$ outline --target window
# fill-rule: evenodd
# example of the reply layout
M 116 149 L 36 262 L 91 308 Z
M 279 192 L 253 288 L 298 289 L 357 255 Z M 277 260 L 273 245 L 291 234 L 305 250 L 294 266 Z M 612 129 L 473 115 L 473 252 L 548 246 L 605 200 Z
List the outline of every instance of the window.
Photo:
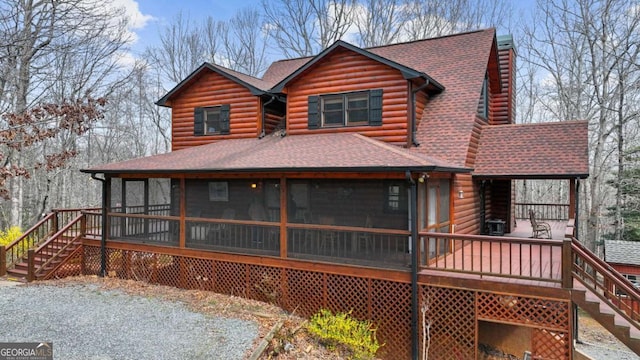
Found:
M 195 108 L 194 113 L 194 135 L 212 135 L 229 134 L 229 121 L 230 105 L 222 105 L 220 106 L 205 107 Z
M 477 110 L 477 114 L 481 117 L 487 119 L 489 114 L 489 93 L 488 84 L 489 82 L 488 75 L 486 72 L 482 87 L 480 97 Z
M 407 189 L 405 185 L 401 183 L 385 183 L 385 206 L 384 208 L 386 213 L 401 213 L 407 211 L 408 202 L 408 198 Z
M 209 135 L 212 134 L 219 134 L 221 130 L 221 120 L 220 107 L 213 108 L 208 108 L 204 110 L 205 134 Z
M 352 93 L 321 96 L 322 108 L 322 127 L 341 126 L 367 125 L 369 120 L 369 92 Z
M 376 126 L 382 125 L 382 89 L 375 90 L 315 96 L 309 96 L 308 119 L 308 129 L 332 127 L 355 126 L 369 125 Z

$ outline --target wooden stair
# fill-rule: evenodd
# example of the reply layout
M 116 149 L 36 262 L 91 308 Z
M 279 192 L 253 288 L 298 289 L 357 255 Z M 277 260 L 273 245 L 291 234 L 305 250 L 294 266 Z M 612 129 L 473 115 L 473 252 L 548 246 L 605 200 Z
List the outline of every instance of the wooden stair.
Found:
M 608 331 L 635 353 L 640 355 L 640 330 L 626 319 L 620 315 L 605 302 L 603 301 L 595 294 L 578 281 L 574 280 L 574 288 L 572 291 L 572 301 L 599 323 Z
M 66 241 L 55 243 L 48 247 L 46 252 L 41 252 L 34 257 L 34 264 L 37 269 L 49 261 L 49 262 L 35 278 L 35 280 L 42 280 L 46 275 L 60 264 L 64 262 L 66 258 L 74 252 L 79 245 L 73 244 L 60 251 L 64 246 L 71 242 L 72 238 L 66 237 Z M 17 262 L 11 267 L 7 269 L 7 276 L 26 282 L 28 275 L 28 267 L 29 267 L 27 258 L 28 254 L 24 254 L 21 260 Z

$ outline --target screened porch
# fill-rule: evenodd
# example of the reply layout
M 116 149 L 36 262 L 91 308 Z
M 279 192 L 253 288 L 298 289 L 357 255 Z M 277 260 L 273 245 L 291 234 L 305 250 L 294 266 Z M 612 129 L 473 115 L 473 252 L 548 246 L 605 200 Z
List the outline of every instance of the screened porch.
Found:
M 165 178 L 131 179 L 111 178 L 109 188 L 108 230 L 107 239 L 112 240 L 214 251 L 290 258 L 388 268 L 406 269 L 410 266 L 409 195 L 407 179 L 314 179 L 310 178 L 214 179 L 177 179 Z M 438 187 L 433 188 L 445 192 L 447 201 L 441 212 L 448 214 L 449 185 Z M 428 192 L 426 184 L 420 183 L 419 194 L 426 197 Z M 422 223 L 428 222 L 426 204 L 421 211 L 424 216 Z M 434 180 L 434 184 L 449 184 L 447 180 Z M 432 191 L 435 197 L 439 191 Z

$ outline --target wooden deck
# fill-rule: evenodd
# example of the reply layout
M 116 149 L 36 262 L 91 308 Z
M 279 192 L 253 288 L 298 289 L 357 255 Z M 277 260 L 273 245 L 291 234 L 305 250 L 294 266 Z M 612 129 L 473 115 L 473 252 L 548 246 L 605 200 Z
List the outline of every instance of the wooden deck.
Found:
M 532 232 L 529 220 L 520 219 L 513 231 L 504 236 L 482 237 L 476 237 L 460 235 L 450 235 L 453 252 L 432 260 L 420 270 L 420 274 L 428 276 L 444 276 L 462 279 L 471 279 L 487 281 L 494 281 L 519 285 L 540 286 L 557 288 L 561 286 L 562 276 L 562 241 L 567 226 L 567 222 L 547 221 L 551 227 L 552 239 L 531 239 Z

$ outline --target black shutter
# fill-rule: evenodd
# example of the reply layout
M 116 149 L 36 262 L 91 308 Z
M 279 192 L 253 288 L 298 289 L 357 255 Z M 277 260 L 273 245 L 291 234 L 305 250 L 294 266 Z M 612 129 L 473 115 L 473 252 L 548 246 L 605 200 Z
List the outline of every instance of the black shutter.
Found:
M 369 125 L 376 126 L 382 126 L 382 101 L 383 89 L 376 89 L 369 92 Z
M 320 127 L 319 104 L 319 96 L 308 96 L 308 129 L 316 129 Z
M 221 106 L 220 111 L 220 124 L 221 128 L 220 133 L 223 134 L 229 134 L 230 132 L 230 105 L 226 104 Z
M 204 135 L 204 108 L 199 107 L 194 109 L 194 135 L 197 136 Z

